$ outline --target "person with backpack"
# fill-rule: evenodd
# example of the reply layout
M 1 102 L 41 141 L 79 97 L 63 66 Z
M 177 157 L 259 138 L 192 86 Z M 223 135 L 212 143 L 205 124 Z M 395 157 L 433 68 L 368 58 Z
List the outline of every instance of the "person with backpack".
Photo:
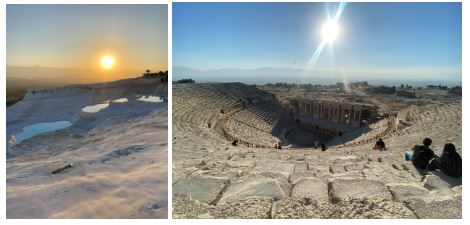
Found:
M 428 165 L 430 160 L 437 157 L 432 149 L 430 149 L 430 144 L 431 146 L 432 140 L 429 138 L 425 138 L 423 141 L 423 145 L 415 145 L 413 148 L 413 152 L 405 152 L 405 157 L 406 159 L 410 159 L 415 167 L 422 169 L 426 169 Z

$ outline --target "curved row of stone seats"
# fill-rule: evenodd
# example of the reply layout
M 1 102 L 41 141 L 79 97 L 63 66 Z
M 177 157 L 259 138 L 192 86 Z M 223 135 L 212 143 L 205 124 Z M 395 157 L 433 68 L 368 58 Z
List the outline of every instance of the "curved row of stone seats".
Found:
M 219 94 L 224 95 L 228 97 L 235 98 L 240 98 L 255 97 L 259 99 L 268 98 L 272 98 L 272 94 L 266 92 L 259 89 L 254 85 L 248 85 L 240 83 L 222 83 L 224 84 L 219 84 L 213 85 L 209 84 L 213 90 L 217 91 Z
M 455 144 L 457 151 L 462 152 L 461 144 L 462 142 L 462 126 L 461 121 L 462 105 L 458 103 L 447 103 L 443 104 L 430 104 L 417 107 L 418 106 L 412 106 L 404 109 L 399 112 L 397 118 L 397 124 L 404 122 L 404 125 L 397 126 L 396 131 L 390 134 L 388 142 L 392 142 L 401 149 L 409 149 L 416 144 L 420 144 L 425 137 L 431 138 L 433 142 L 431 148 L 437 153 L 436 151 L 441 151 L 445 143 L 451 143 Z
M 256 104 L 247 108 L 247 109 L 243 110 L 235 115 L 232 119 L 239 121 L 246 124 L 251 124 L 261 130 L 267 132 L 271 132 L 275 126 L 277 126 L 286 114 L 284 113 L 278 108 L 274 106 L 267 103 L 260 104 Z
M 246 85 L 239 83 L 229 83 L 225 84 L 179 84 L 173 86 L 173 111 L 174 133 L 195 133 L 199 136 L 211 137 L 215 138 L 222 139 L 219 133 L 215 132 L 210 128 L 215 128 L 211 123 L 217 123 L 218 119 L 231 111 L 240 107 L 244 104 L 248 103 L 247 99 L 266 98 L 270 97 L 269 93 L 261 91 L 252 86 Z M 239 137 L 233 137 L 228 140 L 239 139 Z M 229 133 L 225 136 L 231 136 Z
M 234 135 L 237 141 L 245 141 L 239 143 L 244 143 L 244 142 L 253 144 L 252 146 L 256 145 L 274 147 L 280 142 L 279 138 L 272 136 L 271 134 L 252 126 L 240 122 L 236 120 L 230 120 L 226 123 L 226 127 L 231 134 Z
M 438 105 L 412 106 L 407 108 L 399 112 L 398 119 L 401 120 L 410 125 L 414 125 L 401 130 L 397 131 L 397 135 L 406 135 L 411 134 L 418 130 L 432 130 L 447 129 L 452 125 L 456 125 L 457 121 L 461 121 L 461 106 L 457 104 L 442 104 Z M 436 126 L 437 124 L 441 124 L 445 126 Z
M 344 134 L 343 136 L 335 138 L 328 143 L 329 146 L 340 147 L 345 147 L 373 143 L 379 139 L 383 137 L 391 131 L 393 127 L 393 123 L 394 119 L 386 118 L 374 123 L 367 126 L 362 127 L 352 131 L 352 132 Z
M 248 143 L 249 146 L 276 147 L 281 140 L 279 139 L 284 129 L 290 126 L 295 122 L 288 114 L 282 106 L 276 101 L 262 101 L 253 104 L 236 113 L 227 120 L 227 132 L 234 136 L 238 141 L 242 140 Z
M 360 135 L 360 136 L 352 141 L 347 142 L 346 144 L 350 144 L 360 142 L 364 140 L 366 140 L 371 139 L 371 138 L 376 140 L 381 137 L 385 130 L 389 129 L 390 121 L 391 120 L 387 118 L 379 121 L 368 126 L 370 127 L 371 131 Z

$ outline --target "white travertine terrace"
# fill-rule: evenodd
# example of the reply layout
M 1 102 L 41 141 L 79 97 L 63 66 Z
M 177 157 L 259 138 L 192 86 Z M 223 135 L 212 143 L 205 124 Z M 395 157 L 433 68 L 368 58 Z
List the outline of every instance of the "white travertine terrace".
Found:
M 150 104 L 137 100 L 135 96 L 156 94 L 167 96 L 167 83 L 161 83 L 159 79 L 134 78 L 115 82 L 69 86 L 60 88 L 37 90 L 30 90 L 23 100 L 7 108 L 7 138 L 31 124 L 54 121 L 70 121 L 73 125 L 67 128 L 35 136 L 18 144 L 6 146 L 6 218 L 167 218 L 167 151 L 168 130 L 167 125 L 168 108 L 167 103 Z M 88 113 L 81 111 L 84 106 L 102 103 L 109 100 L 109 107 L 94 113 Z M 127 102 L 115 103 L 111 100 L 127 98 Z

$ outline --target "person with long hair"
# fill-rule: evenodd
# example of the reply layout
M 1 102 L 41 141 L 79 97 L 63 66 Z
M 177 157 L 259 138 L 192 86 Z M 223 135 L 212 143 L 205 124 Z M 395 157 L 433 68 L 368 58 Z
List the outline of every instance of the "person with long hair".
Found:
M 433 160 L 432 160 L 428 166 L 428 170 L 431 171 L 438 169 L 449 176 L 454 177 L 460 177 L 462 174 L 462 161 L 461 157 L 456 150 L 455 146 L 451 143 L 446 143 L 444 147 L 443 151 L 440 157 Z

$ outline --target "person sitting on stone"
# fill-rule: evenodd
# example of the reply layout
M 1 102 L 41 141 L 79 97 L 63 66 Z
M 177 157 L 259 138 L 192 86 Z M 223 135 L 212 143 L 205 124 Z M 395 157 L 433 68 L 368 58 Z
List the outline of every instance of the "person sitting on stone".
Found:
M 322 151 L 326 151 L 327 148 L 325 144 L 322 143 L 321 145 L 321 149 Z
M 423 169 L 426 169 L 430 160 L 436 157 L 436 156 L 433 151 L 429 146 L 431 145 L 432 141 L 430 138 L 425 138 L 423 141 L 423 145 L 414 145 L 413 150 L 412 157 L 410 157 L 412 162 L 415 167 Z M 412 154 L 408 152 L 404 154 Z
M 384 150 L 385 148 L 385 144 L 381 138 L 374 144 L 376 145 L 372 148 L 375 150 Z
M 441 171 L 447 175 L 453 177 L 460 177 L 462 174 L 462 161 L 461 157 L 456 150 L 455 146 L 451 143 L 446 143 L 444 147 L 443 151 L 440 157 L 433 160 L 429 163 L 428 168 L 429 171 L 433 171 L 437 169 Z

